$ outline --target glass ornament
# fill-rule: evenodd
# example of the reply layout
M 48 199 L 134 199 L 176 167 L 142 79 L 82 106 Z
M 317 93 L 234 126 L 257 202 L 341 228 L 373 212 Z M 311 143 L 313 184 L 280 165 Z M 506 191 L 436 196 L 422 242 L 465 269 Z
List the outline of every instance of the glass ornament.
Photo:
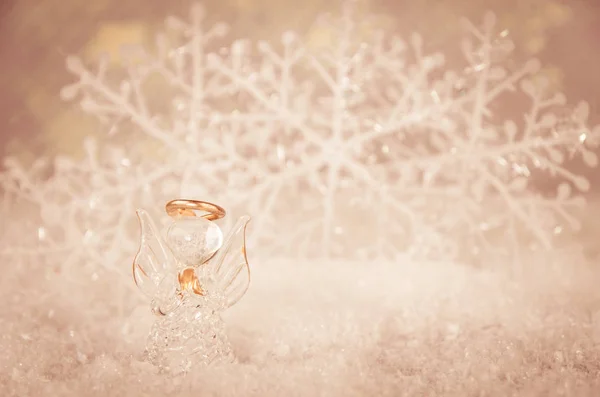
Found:
M 186 217 L 175 219 L 166 229 L 166 238 L 162 238 L 154 222 L 145 210 L 139 209 L 137 213 L 141 230 L 140 247 L 133 264 L 133 275 L 136 285 L 150 300 L 152 311 L 157 317 L 150 331 L 146 346 L 145 357 L 162 372 L 185 373 L 195 366 L 205 366 L 221 362 L 234 362 L 235 358 L 225 331 L 225 326 L 221 313 L 241 299 L 249 287 L 250 273 L 245 248 L 245 229 L 251 217 L 245 216 L 240 218 L 225 239 L 217 224 L 202 217 Z

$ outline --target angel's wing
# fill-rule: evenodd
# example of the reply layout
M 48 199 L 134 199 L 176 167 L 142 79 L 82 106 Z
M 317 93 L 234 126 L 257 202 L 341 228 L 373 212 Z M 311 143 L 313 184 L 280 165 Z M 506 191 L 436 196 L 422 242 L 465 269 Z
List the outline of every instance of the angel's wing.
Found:
M 157 228 L 147 212 L 139 208 L 136 212 L 139 222 L 141 231 L 140 246 L 133 262 L 133 275 L 135 283 L 142 292 L 148 296 L 154 298 L 159 291 L 161 284 L 165 276 L 169 275 L 172 262 L 172 257 L 169 250 L 165 246 L 161 238 Z
M 225 295 L 226 301 L 226 307 L 230 307 L 236 303 L 243 297 L 247 290 L 250 282 L 250 270 L 246 254 L 245 239 L 246 227 L 250 220 L 250 216 L 242 216 L 236 223 L 225 240 L 221 248 L 209 263 L 210 271 L 214 277 L 215 286 Z

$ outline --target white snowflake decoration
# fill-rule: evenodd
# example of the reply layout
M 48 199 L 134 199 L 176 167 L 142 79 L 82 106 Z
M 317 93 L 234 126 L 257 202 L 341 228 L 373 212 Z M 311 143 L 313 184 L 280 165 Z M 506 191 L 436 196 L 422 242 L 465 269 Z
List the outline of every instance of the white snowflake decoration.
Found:
M 228 28 L 224 25 L 204 28 L 202 7 L 194 6 L 189 23 L 172 17 L 167 22 L 167 33 L 158 37 L 155 49 L 126 48 L 130 62 L 121 70 L 110 69 L 105 59 L 92 71 L 74 56 L 66 63 L 78 82 L 63 89 L 65 99 L 81 98 L 82 109 L 109 124 L 109 135 L 101 148 L 88 141 L 85 160 L 56 159 L 51 177 L 39 177 L 11 162 L 2 182 L 5 190 L 26 199 L 41 211 L 42 232 L 34 228 L 29 232 L 43 235 L 35 251 L 68 252 L 59 265 L 64 268 L 86 260 L 111 265 L 131 256 L 136 244 L 135 207 L 160 209 L 171 198 L 186 197 L 218 202 L 232 212 L 249 212 L 254 219 L 250 243 L 266 255 L 277 254 L 296 256 L 333 255 L 390 259 L 403 255 L 454 256 L 479 252 L 494 253 L 497 247 L 551 246 L 557 227 L 577 225 L 574 209 L 584 204 L 580 193 L 590 188 L 587 179 L 568 170 L 568 159 L 579 158 L 593 168 L 597 162 L 593 149 L 600 131 L 586 127 L 587 109 L 585 102 L 569 111 L 562 95 L 550 95 L 537 77 L 539 65 L 534 60 L 515 70 L 501 66 L 512 46 L 503 33 L 495 34 L 493 16 L 487 15 L 481 30 L 470 25 L 462 48 L 467 64 L 456 72 L 446 69 L 442 53 L 426 54 L 421 38 L 416 34 L 407 42 L 379 31 L 363 42 L 357 35 L 356 19 L 347 11 L 339 21 L 320 20 L 340 40 L 317 51 L 289 32 L 278 45 L 260 42 L 256 50 L 246 41 L 222 44 Z M 535 181 L 549 179 L 556 182 L 553 192 L 535 191 Z M 522 117 L 510 119 L 510 104 L 527 109 Z

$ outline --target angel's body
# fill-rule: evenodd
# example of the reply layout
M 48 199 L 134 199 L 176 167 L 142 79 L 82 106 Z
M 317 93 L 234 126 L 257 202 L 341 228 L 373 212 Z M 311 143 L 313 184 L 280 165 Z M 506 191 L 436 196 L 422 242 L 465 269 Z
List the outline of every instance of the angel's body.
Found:
M 157 319 L 152 327 L 147 341 L 146 354 L 149 361 L 163 370 L 174 373 L 186 372 L 196 363 L 211 364 L 221 361 L 232 362 L 234 359 L 231 347 L 225 331 L 225 324 L 221 317 L 221 313 L 224 309 L 224 297 L 217 294 L 213 295 L 209 294 L 200 297 L 188 290 L 175 297 L 179 302 L 175 309 Z
M 222 312 L 236 302 L 244 295 L 249 283 L 249 271 L 245 251 L 245 229 L 250 217 L 241 217 L 225 240 L 218 226 L 203 218 L 190 217 L 183 219 L 177 218 L 167 231 L 165 243 L 161 238 L 153 222 L 145 211 L 138 210 L 142 233 L 140 249 L 134 261 L 134 278 L 138 286 L 151 300 L 152 310 L 157 316 L 147 341 L 146 358 L 164 372 L 178 373 L 187 372 L 193 365 L 208 365 L 217 362 L 233 362 L 234 358 L 225 330 L 225 324 L 221 317 Z

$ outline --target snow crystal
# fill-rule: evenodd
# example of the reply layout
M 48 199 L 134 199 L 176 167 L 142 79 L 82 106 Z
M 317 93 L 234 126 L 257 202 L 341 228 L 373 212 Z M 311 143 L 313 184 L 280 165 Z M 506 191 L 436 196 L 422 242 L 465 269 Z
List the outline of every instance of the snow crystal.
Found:
M 77 81 L 62 90 L 65 100 L 79 99 L 82 109 L 107 124 L 108 137 L 99 145 L 88 141 L 85 160 L 55 159 L 51 179 L 9 161 L 3 187 L 41 212 L 45 229 L 43 247 L 70 252 L 73 262 L 81 262 L 86 252 L 109 263 L 129 255 L 137 238 L 131 215 L 136 207 L 160 210 L 166 201 L 180 197 L 200 198 L 219 203 L 233 213 L 248 213 L 254 218 L 250 242 L 267 255 L 396 259 L 405 256 L 437 258 L 489 258 L 532 248 L 551 248 L 557 233 L 578 226 L 576 211 L 585 203 L 579 193 L 589 190 L 589 181 L 567 168 L 570 160 L 578 158 L 590 166 L 598 164 L 594 151 L 600 130 L 587 128 L 588 105 L 566 106 L 564 95 L 551 93 L 538 73 L 540 65 L 532 60 L 520 67 L 506 66 L 512 45 L 505 31 L 496 28 L 493 15 L 488 15 L 480 28 L 466 22 L 466 36 L 461 47 L 466 63 L 453 71 L 441 53 L 427 53 L 422 37 L 413 34 L 408 41 L 380 31 L 362 38 L 356 35 L 358 21 L 349 6 L 341 18 L 321 18 L 318 23 L 340 39 L 330 47 L 312 47 L 290 32 L 278 43 L 230 41 L 224 23 L 206 28 L 201 6 L 194 6 L 189 21 L 171 17 L 153 47 L 124 49 L 125 65 L 116 69 L 103 58 L 96 67 L 88 67 L 76 56 L 66 62 Z M 536 189 L 537 181 L 556 183 L 550 190 Z

